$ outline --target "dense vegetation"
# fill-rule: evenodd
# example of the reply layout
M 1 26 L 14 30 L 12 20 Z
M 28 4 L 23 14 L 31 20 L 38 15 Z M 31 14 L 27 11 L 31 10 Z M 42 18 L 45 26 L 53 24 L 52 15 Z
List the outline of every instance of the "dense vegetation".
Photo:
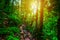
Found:
M 20 26 L 21 28 L 21 26 L 25 28 L 23 28 L 26 32 L 27 30 L 30 34 L 31 33 L 32 38 L 36 39 L 37 40 L 60 40 L 59 37 L 60 39 L 60 31 L 59 33 L 60 29 L 59 30 L 60 26 L 60 0 L 56 1 L 58 0 L 0 0 L 0 38 L 7 40 L 21 40 L 21 34 L 22 36 L 21 31 Z

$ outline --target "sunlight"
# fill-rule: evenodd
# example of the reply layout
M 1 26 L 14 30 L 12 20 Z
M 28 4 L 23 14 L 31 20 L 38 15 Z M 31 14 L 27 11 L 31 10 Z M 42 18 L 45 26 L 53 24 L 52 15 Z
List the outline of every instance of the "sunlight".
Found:
M 31 9 L 34 15 L 35 13 L 36 15 L 37 10 L 40 10 L 40 2 L 36 1 L 35 1 L 31 3 Z
M 33 3 L 32 6 L 33 14 L 36 14 L 37 6 L 37 4 Z
M 21 7 L 21 0 L 19 0 L 19 4 Z

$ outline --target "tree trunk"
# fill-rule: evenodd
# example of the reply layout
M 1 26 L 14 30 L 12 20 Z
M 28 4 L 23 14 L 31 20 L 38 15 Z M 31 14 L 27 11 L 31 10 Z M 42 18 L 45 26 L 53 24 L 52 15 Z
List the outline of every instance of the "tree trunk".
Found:
M 41 29 L 43 26 L 43 19 L 44 7 L 44 0 L 41 0 L 41 7 L 40 11 L 41 9 L 40 14 L 40 25 L 39 29 Z

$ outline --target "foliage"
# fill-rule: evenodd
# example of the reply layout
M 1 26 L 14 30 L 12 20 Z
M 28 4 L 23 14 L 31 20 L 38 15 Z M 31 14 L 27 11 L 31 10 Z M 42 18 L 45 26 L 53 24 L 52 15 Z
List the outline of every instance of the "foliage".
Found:
M 49 40 L 58 40 L 58 38 L 57 38 L 57 21 L 58 21 L 58 19 L 60 19 L 59 17 L 60 17 L 60 0 L 57 1 L 57 0 L 48 0 L 49 1 L 45 0 L 45 1 L 47 1 L 47 4 L 44 5 L 44 9 L 43 9 L 44 11 L 43 12 L 44 12 L 44 16 L 43 16 L 43 26 L 42 26 L 42 30 L 38 30 L 38 28 L 36 28 L 36 14 L 34 14 L 34 12 L 33 12 L 34 10 L 31 9 L 31 4 L 30 3 L 32 3 L 32 1 L 34 1 L 35 2 L 35 0 L 22 0 L 22 1 L 20 0 L 21 3 L 19 4 L 19 0 L 0 0 L 1 3 L 0 3 L 0 26 L 2 26 L 0 27 L 0 34 L 8 34 L 9 33 L 10 35 L 8 35 L 8 37 L 6 38 L 6 40 L 21 40 L 19 39 L 19 36 L 17 37 L 13 35 L 16 33 L 16 34 L 20 34 L 20 30 L 18 26 L 23 24 L 26 24 L 26 30 L 29 30 L 33 36 L 37 36 L 38 40 L 39 40 L 39 38 L 41 38 L 42 37 L 43 39 L 42 40 L 48 40 L 49 39 Z M 37 23 L 39 28 L 40 27 L 39 23 L 40 24 L 40 19 L 42 19 L 40 18 L 40 12 L 42 10 L 38 9 L 37 13 L 38 12 L 38 18 L 37 21 L 39 22 Z M 6 17 L 8 19 L 7 22 L 8 22 L 8 26 L 7 26 L 4 23 Z M 40 34 L 41 32 L 42 31 L 42 33 L 43 35 Z M 37 33 L 38 35 L 35 35 Z M 45 7 L 45 6 L 47 6 Z M 50 3 L 50 4 L 49 3 Z M 48 5 L 49 4 L 49 5 Z M 40 5 L 39 5 L 40 6 Z

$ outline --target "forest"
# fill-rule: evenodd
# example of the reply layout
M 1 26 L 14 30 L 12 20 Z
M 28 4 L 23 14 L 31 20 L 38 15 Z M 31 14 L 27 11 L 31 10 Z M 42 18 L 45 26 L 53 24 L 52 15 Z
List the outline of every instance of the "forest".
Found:
M 0 40 L 60 40 L 60 0 L 0 0 Z

